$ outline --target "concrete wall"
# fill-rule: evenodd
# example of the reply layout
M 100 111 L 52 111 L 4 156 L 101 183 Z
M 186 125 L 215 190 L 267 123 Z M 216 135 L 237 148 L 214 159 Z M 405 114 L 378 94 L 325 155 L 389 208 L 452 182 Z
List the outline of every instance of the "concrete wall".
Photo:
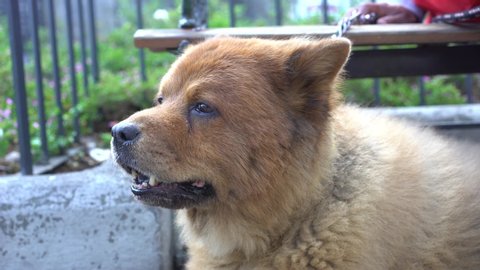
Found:
M 172 269 L 172 212 L 164 209 L 148 207 L 133 200 L 128 177 L 118 177 L 122 175 L 110 160 L 99 167 L 81 172 L 45 176 L 23 177 L 19 176 L 0 178 L 0 269 L 6 270 L 39 269 Z
M 437 132 L 446 136 L 455 138 L 459 140 L 480 143 L 480 104 L 469 104 L 465 105 L 452 105 L 430 106 L 403 107 L 393 108 L 370 108 L 368 109 L 371 113 L 391 116 L 428 126 L 434 126 L 438 127 Z M 445 127 L 455 124 L 460 126 L 444 128 Z

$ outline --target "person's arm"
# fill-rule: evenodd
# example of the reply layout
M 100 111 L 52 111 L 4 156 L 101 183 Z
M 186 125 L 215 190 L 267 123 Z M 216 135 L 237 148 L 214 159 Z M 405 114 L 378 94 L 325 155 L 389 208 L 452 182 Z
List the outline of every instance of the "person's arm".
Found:
M 425 11 L 423 10 L 419 7 L 411 0 L 403 0 L 401 1 L 401 5 L 402 5 L 413 13 L 414 13 L 418 20 L 418 21 L 422 21 L 422 20 L 425 15 Z
M 359 12 L 363 14 L 374 13 L 377 15 L 377 24 L 405 23 L 413 23 L 420 22 L 423 15 L 422 10 L 415 6 L 411 0 L 402 0 L 402 5 L 398 4 L 376 3 L 367 3 L 362 5 L 357 8 Z

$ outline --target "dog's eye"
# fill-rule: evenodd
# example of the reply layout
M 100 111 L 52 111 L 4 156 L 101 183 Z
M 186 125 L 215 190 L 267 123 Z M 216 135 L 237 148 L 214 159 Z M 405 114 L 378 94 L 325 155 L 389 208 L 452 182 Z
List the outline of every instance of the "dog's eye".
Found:
M 163 97 L 158 97 L 157 100 L 158 104 L 162 104 L 163 100 Z
M 193 108 L 192 112 L 199 115 L 210 115 L 214 113 L 215 111 L 215 109 L 207 104 L 205 103 L 198 103 L 194 105 Z

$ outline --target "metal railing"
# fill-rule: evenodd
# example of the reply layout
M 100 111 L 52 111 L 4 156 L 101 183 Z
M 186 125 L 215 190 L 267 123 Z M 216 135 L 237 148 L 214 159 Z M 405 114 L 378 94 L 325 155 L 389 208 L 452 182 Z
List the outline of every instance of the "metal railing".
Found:
M 23 46 L 21 34 L 20 15 L 18 2 L 14 0 L 9 0 L 7 6 L 7 11 L 9 15 L 10 37 L 10 47 L 12 59 L 13 82 L 15 90 L 15 99 L 17 118 L 17 126 L 20 145 L 21 165 L 21 170 L 22 174 L 32 174 L 32 158 L 28 122 L 27 101 L 23 61 L 23 54 L 22 50 Z
M 47 163 L 49 159 L 49 147 L 47 139 L 47 124 L 45 106 L 41 51 L 41 45 L 39 39 L 39 0 L 6 0 L 6 12 L 8 16 L 9 33 L 12 64 L 12 72 L 15 94 L 15 102 L 18 139 L 20 156 L 20 170 L 23 175 L 29 175 L 33 173 L 33 162 L 29 129 L 28 100 L 25 82 L 25 75 L 24 60 L 26 55 L 22 38 L 21 5 L 28 5 L 32 32 L 31 39 L 35 70 L 36 99 L 38 100 L 38 118 L 40 138 L 40 160 Z M 83 73 L 82 82 L 85 96 L 89 96 L 89 80 L 96 84 L 100 79 L 96 23 L 95 4 L 93 0 L 63 0 L 65 7 L 66 36 L 68 53 L 68 71 L 73 113 L 73 132 L 74 142 L 79 142 L 81 134 L 80 116 L 77 107 L 80 97 L 77 87 L 77 73 L 75 69 L 76 62 L 74 48 L 75 43 L 74 36 L 74 28 L 73 15 L 78 16 L 78 22 L 81 64 Z M 66 134 L 64 119 L 66 114 L 61 94 L 66 90 L 62 88 L 59 59 L 56 14 L 57 9 L 54 0 L 45 0 L 47 19 L 46 27 L 48 32 L 51 55 L 53 79 L 53 87 L 55 95 L 57 135 L 63 138 Z M 139 52 L 141 80 L 147 80 L 144 51 L 140 48 Z M 143 27 L 142 0 L 136 0 L 137 28 Z M 90 65 L 87 64 L 87 58 L 91 59 Z M 91 40 L 88 49 L 87 40 Z
M 47 130 L 42 69 L 41 46 L 39 39 L 38 4 L 37 0 L 20 1 L 16 0 L 6 0 L 6 9 L 8 18 L 13 80 L 15 93 L 16 116 L 20 156 L 20 163 L 21 173 L 25 175 L 32 174 L 32 158 L 29 127 L 28 105 L 25 83 L 25 75 L 24 62 L 25 54 L 22 36 L 22 29 L 20 7 L 28 4 L 32 32 L 31 41 L 33 48 L 35 71 L 36 97 L 38 101 L 38 116 L 41 150 L 41 161 L 46 162 L 49 158 L 49 148 L 47 140 Z M 73 123 L 74 141 L 79 142 L 81 134 L 79 113 L 76 108 L 79 100 L 77 88 L 77 75 L 75 69 L 75 65 L 73 17 L 73 12 L 76 12 L 79 19 L 79 28 L 81 55 L 81 62 L 83 73 L 83 82 L 84 95 L 88 96 L 89 78 L 95 83 L 100 79 L 97 50 L 97 42 L 95 9 L 93 0 L 64 0 L 65 8 L 67 29 L 66 33 L 69 64 L 68 69 L 73 109 Z M 47 25 L 51 55 L 53 79 L 53 85 L 57 113 L 56 120 L 58 136 L 65 136 L 66 131 L 64 121 L 65 110 L 62 101 L 62 87 L 59 63 L 56 12 L 54 0 L 46 0 Z M 84 4 L 86 4 L 89 23 L 89 31 L 85 31 L 86 27 Z M 87 48 L 87 35 L 89 35 L 90 42 L 90 49 Z M 87 57 L 91 59 L 91 70 L 87 64 Z M 73 2 L 77 4 L 76 8 L 72 6 Z M 86 55 L 89 50 L 90 55 Z
M 15 98 L 20 156 L 21 173 L 27 175 L 32 174 L 32 157 L 29 130 L 29 122 L 27 108 L 27 96 L 25 84 L 24 56 L 19 5 L 28 3 L 30 6 L 31 26 L 33 30 L 31 38 L 35 68 L 36 95 L 38 100 L 38 116 L 41 150 L 41 159 L 46 162 L 49 158 L 49 148 L 47 140 L 47 133 L 46 114 L 44 104 L 44 91 L 42 82 L 43 76 L 41 67 L 42 61 L 40 51 L 42 45 L 39 41 L 38 27 L 38 0 L 6 0 L 9 26 L 9 32 L 12 63 L 12 72 L 15 91 Z M 75 143 L 79 141 L 81 136 L 80 117 L 76 107 L 82 95 L 78 94 L 77 83 L 77 74 L 75 70 L 74 35 L 74 23 L 72 19 L 74 13 L 78 16 L 79 42 L 83 78 L 82 82 L 84 91 L 83 96 L 89 96 L 90 82 L 97 83 L 100 79 L 100 72 L 97 45 L 96 12 L 93 0 L 61 0 L 65 2 L 66 26 L 66 34 L 68 50 L 68 71 L 70 83 L 70 92 L 72 99 L 73 115 L 72 122 Z M 64 121 L 65 109 L 62 103 L 62 87 L 59 63 L 56 14 L 57 8 L 52 0 L 45 0 L 47 19 L 46 27 L 48 32 L 53 74 L 53 88 L 55 96 L 56 112 L 56 128 L 58 136 L 66 136 L 66 130 Z M 208 26 L 207 0 L 182 0 L 182 16 L 179 22 L 179 28 L 200 28 Z M 281 0 L 272 0 L 274 5 L 276 25 L 282 25 L 285 13 Z M 326 24 L 334 23 L 329 21 L 329 4 L 327 0 L 322 0 L 320 6 L 322 22 Z M 137 29 L 143 28 L 142 0 L 135 0 Z M 235 27 L 237 23 L 237 16 L 235 12 L 236 0 L 228 0 L 230 21 L 230 26 Z M 147 80 L 144 50 L 139 48 L 140 75 L 143 81 Z M 473 81 L 471 76 L 467 76 L 466 83 L 466 89 L 467 102 L 473 102 L 473 93 L 472 89 Z M 380 83 L 378 79 L 374 79 L 373 93 L 375 106 L 380 104 Z M 420 105 L 425 104 L 425 90 L 422 78 L 418 78 L 419 85 Z M 87 64 L 87 59 L 91 59 L 91 63 Z

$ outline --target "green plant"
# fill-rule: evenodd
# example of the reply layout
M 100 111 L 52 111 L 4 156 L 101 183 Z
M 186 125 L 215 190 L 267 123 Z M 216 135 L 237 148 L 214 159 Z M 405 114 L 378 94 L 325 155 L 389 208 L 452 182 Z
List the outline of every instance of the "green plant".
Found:
M 374 99 L 373 90 L 373 80 L 369 79 L 356 79 L 354 80 L 349 80 L 345 81 L 343 86 L 341 89 L 346 101 L 350 103 L 358 103 L 364 106 L 369 106 L 373 103 Z
M 110 146 L 110 142 L 112 138 L 112 137 L 110 132 L 101 132 L 103 133 L 99 133 L 100 140 L 101 144 L 100 147 L 107 148 Z
M 8 42 L 0 42 L 0 64 L 0 79 L 3 81 L 0 85 L 0 96 L 5 98 L 0 99 L 0 156 L 5 155 L 8 151 L 12 150 L 12 145 L 14 145 L 16 141 L 16 122 L 14 121 L 16 117 L 13 98 L 13 84 L 11 74 L 12 67 L 11 62 L 9 44 Z M 5 21 L 1 20 L 0 23 L 0 40 L 5 41 L 9 40 Z
M 147 81 L 143 82 L 140 77 L 138 50 L 133 47 L 131 38 L 135 30 L 134 26 L 127 22 L 123 26 L 114 31 L 107 37 L 98 43 L 98 48 L 100 59 L 101 80 L 96 85 L 90 81 L 89 89 L 90 95 L 86 98 L 82 80 L 83 73 L 79 62 L 76 63 L 77 73 L 77 91 L 80 103 L 74 108 L 72 104 L 71 83 L 68 71 L 68 58 L 64 46 L 59 46 L 59 63 L 61 74 L 61 98 L 63 109 L 64 137 L 58 134 L 58 126 L 57 116 L 59 112 L 55 100 L 52 63 L 48 46 L 41 47 L 45 107 L 47 122 L 47 138 L 50 154 L 55 155 L 73 143 L 73 122 L 74 112 L 77 111 L 81 120 L 81 135 L 110 129 L 107 122 L 118 121 L 137 110 L 151 105 L 157 83 L 175 57 L 167 53 L 161 54 L 146 52 Z M 16 130 L 16 117 L 13 99 L 14 95 L 12 81 L 10 52 L 8 43 L 1 42 L 0 47 L 0 60 L 3 64 L 0 68 L 0 77 L 3 81 L 0 85 L 0 95 L 7 98 L 0 100 L 0 158 L 18 145 Z M 29 121 L 32 151 L 35 159 L 39 159 L 41 147 L 38 118 L 38 99 L 35 92 L 34 64 L 28 60 L 25 64 L 26 84 Z M 6 24 L 0 22 L 0 40 L 8 40 Z M 80 60 L 79 45 L 75 44 L 76 60 Z M 41 38 L 47 45 L 45 31 L 41 28 Z M 26 48 L 28 54 L 31 46 L 27 41 Z
M 384 78 L 380 80 L 380 101 L 382 106 L 416 106 L 420 105 L 420 95 L 418 82 L 418 78 Z M 465 103 L 465 99 L 462 95 L 461 91 L 453 81 L 451 76 L 437 76 L 435 77 L 424 77 L 424 85 L 425 89 L 426 105 L 455 104 L 461 104 Z M 348 102 L 353 102 L 368 106 L 372 105 L 374 100 L 373 89 L 373 79 L 358 79 L 346 81 L 343 90 L 345 98 Z
M 427 105 L 455 104 L 462 104 L 466 101 L 460 90 L 454 83 L 450 82 L 450 78 L 446 76 L 439 76 L 426 80 L 425 84 L 426 96 Z
M 386 79 L 381 79 L 380 84 L 381 89 L 380 94 L 381 104 L 384 106 L 414 106 L 420 104 L 420 97 L 419 93 L 415 87 L 413 87 L 409 80 L 400 78 L 388 78 Z

